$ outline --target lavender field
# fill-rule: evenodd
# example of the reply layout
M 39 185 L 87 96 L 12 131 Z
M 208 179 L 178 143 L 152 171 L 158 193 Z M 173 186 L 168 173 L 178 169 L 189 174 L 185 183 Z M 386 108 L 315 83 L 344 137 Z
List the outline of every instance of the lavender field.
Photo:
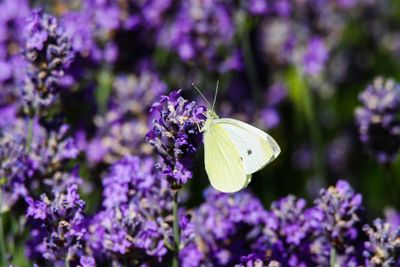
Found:
M 0 0 L 0 267 L 48 266 L 83 267 L 105 266 L 240 267 L 379 267 L 400 266 L 400 0 L 30 0 Z M 222 193 L 212 187 L 205 169 L 204 129 L 207 119 L 206 115 L 215 96 L 215 111 L 222 118 L 233 118 L 250 124 L 268 133 L 279 143 L 281 153 L 272 163 L 255 173 L 249 185 L 236 193 Z M 226 167 L 223 161 L 213 155 L 216 170 Z

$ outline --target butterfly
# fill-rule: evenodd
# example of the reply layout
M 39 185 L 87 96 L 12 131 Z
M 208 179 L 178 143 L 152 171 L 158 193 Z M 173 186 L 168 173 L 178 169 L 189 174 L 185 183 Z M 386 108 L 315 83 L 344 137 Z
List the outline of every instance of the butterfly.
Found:
M 205 166 L 206 171 L 212 186 L 219 191 L 227 193 L 231 193 L 239 191 L 247 186 L 251 180 L 252 174 L 258 171 L 274 160 L 281 152 L 280 148 L 276 141 L 269 135 L 263 131 L 251 125 L 235 119 L 229 118 L 219 118 L 215 112 L 214 107 L 218 90 L 218 82 L 212 107 L 198 88 L 193 85 L 208 103 L 209 108 L 205 114 L 207 118 L 201 131 L 203 131 Z

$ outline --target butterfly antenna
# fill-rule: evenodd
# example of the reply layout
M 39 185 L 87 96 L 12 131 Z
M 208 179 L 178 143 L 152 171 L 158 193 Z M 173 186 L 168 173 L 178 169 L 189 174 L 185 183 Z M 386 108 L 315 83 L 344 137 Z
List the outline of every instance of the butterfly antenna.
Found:
M 192 85 L 195 89 L 196 89 L 206 102 L 207 103 L 210 108 L 211 106 L 210 104 L 204 95 L 202 93 L 193 82 Z
M 211 109 L 214 110 L 214 108 L 216 101 L 218 93 L 219 84 L 219 80 L 217 80 L 216 89 L 216 91 L 214 97 L 213 104 Z

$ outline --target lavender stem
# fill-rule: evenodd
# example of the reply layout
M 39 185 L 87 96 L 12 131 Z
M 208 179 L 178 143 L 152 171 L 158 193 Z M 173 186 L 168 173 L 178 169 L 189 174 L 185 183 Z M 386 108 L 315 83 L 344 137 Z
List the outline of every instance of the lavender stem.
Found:
M 330 267 L 338 267 L 337 261 L 337 257 L 335 248 L 332 247 L 330 254 Z
M 5 243 L 4 228 L 4 222 L 3 218 L 4 214 L 2 213 L 0 213 L 0 255 L 2 260 L 1 261 L 4 265 L 5 266 L 7 265 L 6 258 L 6 253 L 7 253 L 5 245 L 6 241 Z M 0 193 L 0 198 L 1 196 L 1 191 Z
M 244 59 L 246 66 L 245 70 L 248 77 L 250 81 L 251 87 L 253 91 L 255 99 L 261 99 L 261 91 L 260 84 L 254 60 L 254 56 L 252 51 L 249 28 L 250 28 L 250 22 L 247 16 L 243 12 L 240 17 L 241 29 L 239 35 L 240 45 L 243 50 Z
M 34 116 L 32 116 L 29 118 L 28 127 L 26 148 L 26 150 L 29 154 L 31 151 L 31 149 L 33 137 L 33 128 L 34 120 Z
M 174 255 L 172 267 L 179 267 L 179 254 L 180 234 L 179 224 L 178 211 L 178 194 L 179 190 L 175 190 L 173 198 L 173 225 L 174 245 Z

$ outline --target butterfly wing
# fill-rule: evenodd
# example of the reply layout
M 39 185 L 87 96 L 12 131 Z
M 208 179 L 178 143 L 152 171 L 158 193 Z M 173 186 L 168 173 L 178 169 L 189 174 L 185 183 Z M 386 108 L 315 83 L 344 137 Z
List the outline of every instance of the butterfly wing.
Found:
M 215 127 L 220 126 L 225 130 L 228 135 L 228 138 L 231 140 L 238 151 L 243 162 L 246 174 L 251 174 L 261 169 L 276 158 L 281 151 L 277 143 L 270 135 L 259 129 L 246 123 L 234 119 L 224 118 L 222 119 L 217 119 L 214 121 Z
M 221 125 L 215 124 L 211 124 L 209 128 L 204 134 L 205 154 L 205 166 L 211 185 L 216 189 L 222 192 L 230 193 L 238 191 L 247 186 L 251 179 L 251 175 L 247 175 L 239 152 L 235 144 L 229 136 L 229 134 Z

